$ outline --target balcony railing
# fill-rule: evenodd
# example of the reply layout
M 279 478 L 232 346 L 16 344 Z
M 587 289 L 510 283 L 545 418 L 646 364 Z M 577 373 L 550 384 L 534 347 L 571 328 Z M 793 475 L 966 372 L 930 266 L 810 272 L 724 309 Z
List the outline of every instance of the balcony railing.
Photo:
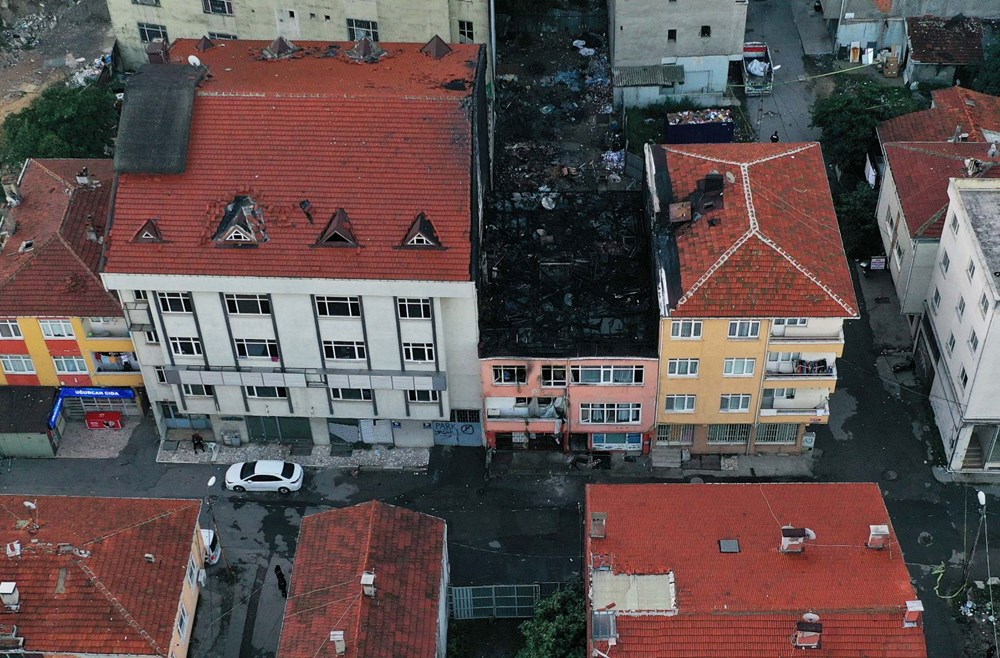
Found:
M 842 330 L 835 335 L 770 335 L 769 340 L 773 343 L 821 343 L 840 344 L 844 343 L 844 335 Z
M 760 409 L 760 416 L 789 416 L 794 415 L 801 416 L 805 415 L 812 416 L 829 416 L 829 408 L 825 406 L 814 408 L 769 408 L 765 407 Z
M 786 371 L 777 370 L 770 366 L 765 368 L 765 378 L 836 378 L 837 374 L 835 366 L 830 363 L 826 358 L 814 361 L 798 360 Z

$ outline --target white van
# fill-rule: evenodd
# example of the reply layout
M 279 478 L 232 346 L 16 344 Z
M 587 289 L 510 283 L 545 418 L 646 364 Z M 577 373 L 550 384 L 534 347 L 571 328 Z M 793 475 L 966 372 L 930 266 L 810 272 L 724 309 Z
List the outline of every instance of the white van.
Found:
M 214 531 L 206 529 L 201 529 L 202 538 L 205 549 L 205 565 L 214 565 L 220 560 L 221 554 L 221 546 Z

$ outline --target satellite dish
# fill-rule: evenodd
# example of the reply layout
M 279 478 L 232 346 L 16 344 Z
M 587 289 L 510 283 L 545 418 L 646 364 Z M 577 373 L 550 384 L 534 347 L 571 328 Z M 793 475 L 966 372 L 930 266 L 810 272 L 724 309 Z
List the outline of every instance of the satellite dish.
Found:
M 216 481 L 217 481 L 215 476 L 212 476 L 209 480 L 207 484 L 208 487 L 211 487 L 215 485 Z
M 200 67 L 202 64 L 201 60 L 195 55 L 190 55 L 188 58 L 188 62 L 191 66 L 196 67 Z
M 817 623 L 820 621 L 820 617 L 813 613 L 805 613 L 802 617 L 803 621 L 810 623 Z

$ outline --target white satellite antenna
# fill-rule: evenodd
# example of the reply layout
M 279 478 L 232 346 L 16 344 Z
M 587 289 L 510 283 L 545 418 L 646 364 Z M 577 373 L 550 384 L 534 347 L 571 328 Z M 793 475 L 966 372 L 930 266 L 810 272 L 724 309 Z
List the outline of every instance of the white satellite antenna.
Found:
M 820 617 L 813 613 L 806 613 L 802 615 L 803 621 L 810 623 L 817 623 L 820 621 Z
M 188 62 L 191 66 L 196 67 L 200 67 L 202 64 L 201 60 L 195 55 L 190 55 L 188 58 Z

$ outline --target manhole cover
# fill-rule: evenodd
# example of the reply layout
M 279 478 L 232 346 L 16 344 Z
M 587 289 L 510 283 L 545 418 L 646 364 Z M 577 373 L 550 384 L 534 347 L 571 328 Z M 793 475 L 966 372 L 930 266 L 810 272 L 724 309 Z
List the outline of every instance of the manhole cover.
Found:
M 883 475 L 885 479 L 889 481 L 893 481 L 897 480 L 898 474 L 892 469 L 884 471 Z
M 918 543 L 924 546 L 929 546 L 933 544 L 934 539 L 932 534 L 928 532 L 924 531 L 919 534 L 918 539 Z
M 695 484 L 701 484 L 705 482 L 703 478 L 698 476 L 695 476 L 690 479 L 690 483 Z

